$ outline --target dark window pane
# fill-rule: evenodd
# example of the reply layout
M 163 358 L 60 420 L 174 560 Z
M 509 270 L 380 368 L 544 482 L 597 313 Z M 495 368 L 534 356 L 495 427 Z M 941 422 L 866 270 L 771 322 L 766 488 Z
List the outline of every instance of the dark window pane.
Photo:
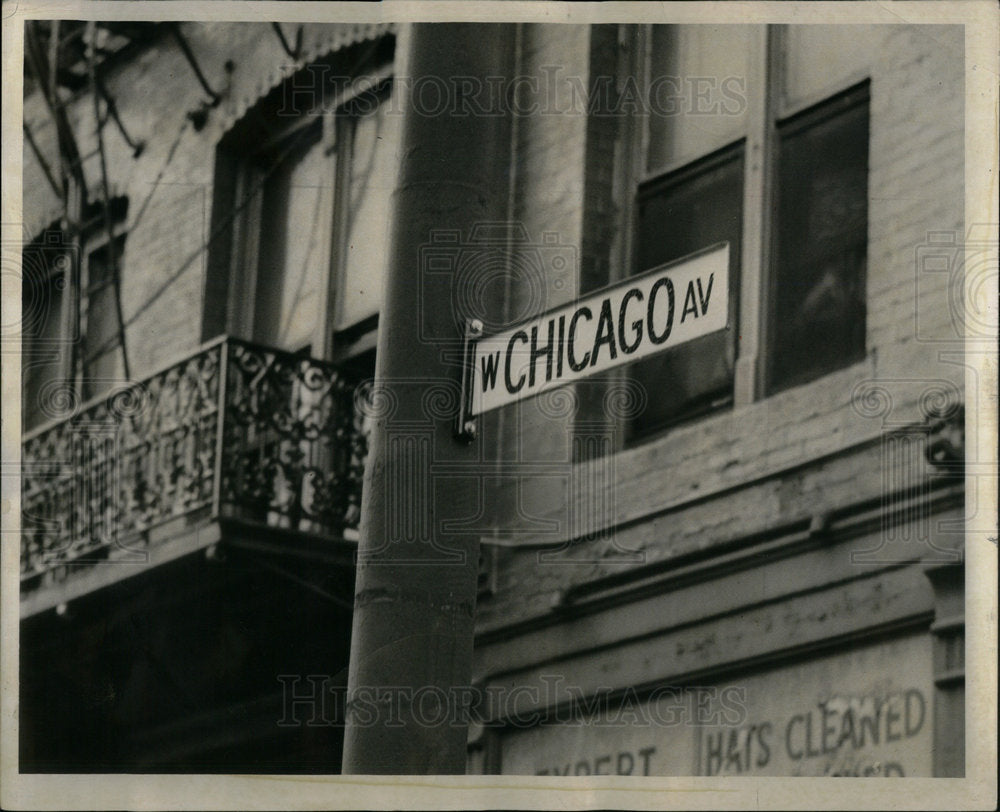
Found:
M 88 257 L 88 290 L 98 289 L 113 282 L 112 270 L 114 266 L 120 267 L 124 249 L 124 237 L 120 236 L 114 239 L 113 258 L 109 255 L 106 244 L 92 251 Z
M 41 246 L 35 245 L 25 250 L 22 256 L 22 417 L 25 430 L 35 427 L 50 417 L 51 413 L 43 410 L 43 403 L 52 401 L 53 395 L 49 388 L 58 384 L 62 374 L 61 360 L 69 342 L 61 334 L 65 269 L 69 267 L 70 257 L 63 249 L 48 247 L 43 239 Z M 57 244 L 61 244 L 61 237 L 55 237 Z
M 865 352 L 865 288 L 867 233 L 868 94 L 866 86 L 813 109 L 779 127 L 778 186 L 775 262 L 771 276 L 770 345 L 768 356 L 768 392 L 805 382 L 862 358 Z
M 741 146 L 727 149 L 678 172 L 648 184 L 639 191 L 637 272 L 645 271 L 719 242 L 728 241 L 730 248 L 730 309 L 732 329 L 703 337 L 628 367 L 629 376 L 646 389 L 648 396 L 646 410 L 631 422 L 628 433 L 631 439 L 731 402 L 735 361 L 735 342 L 738 300 L 742 215 L 743 151 Z
M 83 395 L 85 399 L 94 397 L 106 390 L 121 373 L 119 367 L 121 355 L 114 269 L 120 269 L 124 251 L 124 237 L 119 237 L 114 240 L 113 264 L 106 245 L 91 252 L 87 259 L 88 289 L 86 305 L 86 326 L 83 338 Z

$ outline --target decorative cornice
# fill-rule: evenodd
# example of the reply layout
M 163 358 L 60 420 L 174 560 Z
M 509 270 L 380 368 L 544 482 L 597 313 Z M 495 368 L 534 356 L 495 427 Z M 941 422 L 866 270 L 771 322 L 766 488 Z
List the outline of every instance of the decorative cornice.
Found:
M 614 573 L 572 586 L 562 592 L 548 612 L 510 623 L 503 623 L 478 630 L 476 638 L 477 647 L 517 637 L 526 633 L 561 623 L 570 615 L 575 619 L 683 586 L 711 580 L 719 575 L 758 567 L 812 550 L 826 547 L 879 530 L 887 518 L 907 515 L 916 500 L 928 499 L 927 509 L 934 513 L 964 504 L 964 486 L 941 478 L 930 482 L 935 488 L 929 498 L 925 491 L 911 489 L 886 498 L 870 499 L 759 533 L 734 539 L 725 544 Z

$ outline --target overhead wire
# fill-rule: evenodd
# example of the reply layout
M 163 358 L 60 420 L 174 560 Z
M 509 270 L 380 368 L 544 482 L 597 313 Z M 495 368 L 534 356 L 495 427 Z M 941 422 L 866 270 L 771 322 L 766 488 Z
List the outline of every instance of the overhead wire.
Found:
M 57 147 L 56 153 L 63 226 L 71 246 L 78 249 L 82 214 L 80 210 L 81 196 L 86 194 L 86 186 L 80 154 L 73 131 L 66 115 L 63 100 L 58 92 L 59 22 L 55 19 L 49 23 L 49 61 L 45 61 L 40 35 L 40 21 L 27 21 L 25 27 L 25 52 L 28 67 L 34 76 L 42 97 L 54 123 Z M 64 301 L 63 328 L 66 333 L 75 335 L 80 319 L 80 299 L 78 287 L 80 272 L 77 250 L 70 250 L 68 254 L 69 262 L 65 272 L 67 295 Z M 66 371 L 71 388 L 75 386 L 79 356 L 76 342 L 70 341 L 67 348 Z
M 132 325 L 140 316 L 151 308 L 170 288 L 177 279 L 190 268 L 191 264 L 202 255 L 223 232 L 232 225 L 238 215 L 250 205 L 256 195 L 279 167 L 282 160 L 297 148 L 299 139 L 305 135 L 305 130 L 290 139 L 290 144 L 284 146 L 266 171 L 261 173 L 251 185 L 243 199 L 235 203 L 230 211 L 220 218 L 209 234 L 160 285 L 125 321 L 126 326 Z
M 224 230 L 231 226 L 236 217 L 247 207 L 281 162 L 294 149 L 298 146 L 297 138 L 302 137 L 301 133 L 294 138 L 290 138 L 286 149 L 278 155 L 267 171 L 260 174 L 256 183 L 252 185 L 244 199 L 235 204 L 230 212 L 224 216 L 208 236 L 161 284 L 136 310 L 125 322 L 126 326 L 130 326 L 162 296 L 168 291 L 170 287 L 213 242 Z M 354 76 L 366 62 L 372 58 L 378 46 L 378 40 L 368 44 L 348 71 L 348 75 Z
M 46 179 L 56 196 L 62 201 L 64 194 L 64 190 L 60 189 L 52 173 L 52 169 L 49 164 L 36 141 L 32 132 L 26 121 L 22 121 L 22 126 L 25 137 Z
M 185 132 L 190 125 L 190 119 L 185 117 L 168 151 L 163 164 L 152 182 L 151 188 L 134 216 L 133 221 L 127 226 L 127 231 L 131 233 L 137 228 L 159 186 L 159 183 L 173 159 Z
M 242 213 L 278 167 L 283 159 L 298 146 L 297 140 L 301 135 L 292 138 L 271 164 L 267 171 L 259 174 L 243 198 L 235 203 L 230 211 L 220 218 L 206 238 L 186 257 L 176 269 L 167 275 L 163 281 L 146 300 L 135 309 L 127 318 L 123 317 L 121 322 L 123 329 L 134 324 L 141 316 L 149 310 L 212 244 L 224 230 L 230 227 L 238 215 Z M 153 188 L 144 200 L 133 221 L 128 227 L 128 231 L 133 231 L 141 220 L 158 188 L 160 179 L 173 159 L 190 121 L 185 119 L 153 184 Z M 371 43 L 357 61 L 352 74 L 372 55 L 378 43 Z M 105 342 L 104 347 L 109 347 L 111 342 Z M 36 75 L 41 76 L 41 72 L 36 71 Z
M 87 24 L 87 40 L 86 55 L 90 80 L 101 173 L 101 184 L 104 219 L 107 240 L 106 251 L 108 268 L 112 279 L 115 309 L 118 325 L 118 341 L 121 353 L 123 368 L 123 374 L 126 380 L 131 379 L 121 299 L 121 287 L 118 258 L 115 253 L 115 240 L 110 209 L 110 193 L 108 180 L 106 154 L 104 145 L 103 130 L 108 115 L 102 116 L 100 110 L 100 96 L 98 89 L 96 61 L 94 53 L 96 30 L 95 22 L 90 20 Z

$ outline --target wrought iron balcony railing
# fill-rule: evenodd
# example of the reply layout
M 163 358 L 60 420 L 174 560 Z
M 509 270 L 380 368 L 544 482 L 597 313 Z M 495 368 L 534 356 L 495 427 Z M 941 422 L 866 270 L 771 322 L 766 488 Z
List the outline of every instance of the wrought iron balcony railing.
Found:
M 338 539 L 357 524 L 367 443 L 366 420 L 355 404 L 355 386 L 331 364 L 233 339 L 217 339 L 186 359 L 145 380 L 87 404 L 62 422 L 48 425 L 26 435 L 23 442 L 21 567 L 22 592 L 55 582 L 100 560 L 134 557 L 150 540 L 150 530 L 179 519 L 194 523 L 216 519 L 242 520 Z

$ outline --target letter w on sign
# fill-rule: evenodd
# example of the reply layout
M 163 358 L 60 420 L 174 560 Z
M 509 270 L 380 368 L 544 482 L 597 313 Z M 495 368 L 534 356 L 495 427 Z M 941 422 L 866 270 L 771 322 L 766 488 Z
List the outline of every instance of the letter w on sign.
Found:
M 510 403 L 531 397 L 553 388 L 659 353 L 713 332 L 729 328 L 729 243 L 721 243 L 614 285 L 494 335 L 477 339 L 471 353 L 471 416 L 477 416 Z

